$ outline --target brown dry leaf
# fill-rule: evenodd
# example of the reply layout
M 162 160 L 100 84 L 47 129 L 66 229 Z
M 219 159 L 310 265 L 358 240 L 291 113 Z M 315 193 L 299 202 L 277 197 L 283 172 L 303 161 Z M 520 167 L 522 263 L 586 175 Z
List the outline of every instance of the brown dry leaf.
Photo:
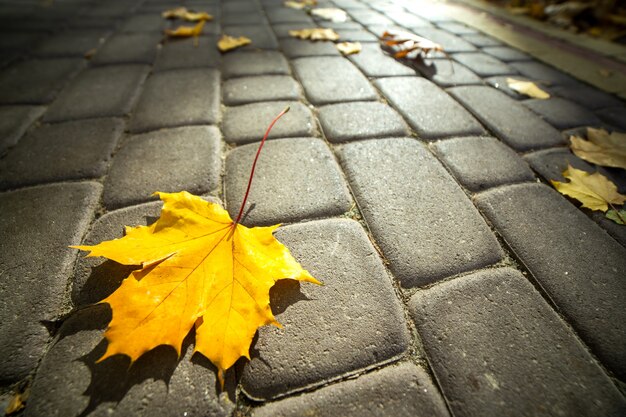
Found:
M 192 12 L 188 10 L 184 7 L 180 7 L 172 9 L 162 12 L 162 17 L 169 19 L 178 18 L 183 19 L 187 21 L 193 22 L 202 21 L 208 21 L 213 19 L 213 16 L 206 12 Z
M 626 195 L 620 194 L 617 190 L 617 186 L 605 177 L 597 172 L 592 174 L 581 170 L 576 169 L 568 165 L 568 168 L 563 172 L 563 176 L 570 181 L 568 182 L 551 181 L 552 185 L 562 194 L 572 197 L 581 202 L 583 207 L 604 212 L 608 210 L 609 205 L 622 205 L 626 200 Z
M 249 44 L 253 41 L 250 39 L 244 36 L 239 37 L 238 38 L 223 34 L 217 44 L 218 49 L 222 52 L 226 52 Z
M 626 169 L 626 133 L 613 132 L 609 134 L 606 130 L 587 127 L 587 140 L 575 135 L 570 137 L 570 147 L 575 155 L 587 161 L 598 165 Z
M 317 0 L 298 0 L 294 1 L 286 1 L 284 2 L 284 6 L 291 8 L 300 10 L 305 8 L 314 6 L 317 4 Z
M 348 55 L 355 54 L 359 53 L 362 49 L 361 43 L 357 42 L 341 42 L 336 44 L 337 49 L 344 55 Z
M 18 412 L 23 409 L 24 409 L 26 400 L 28 399 L 28 391 L 23 393 L 15 393 L 11 398 L 5 410 L 5 415 L 9 416 Z
M 536 85 L 534 82 L 528 81 L 519 80 L 511 78 L 507 78 L 506 80 L 508 87 L 515 91 L 519 93 L 533 98 L 542 99 L 546 99 L 550 98 L 550 94 L 546 92 Z
M 409 32 L 390 30 L 384 32 L 380 38 L 381 46 L 382 48 L 396 58 L 405 58 L 410 53 L 416 51 L 415 59 L 423 57 L 433 51 L 440 52 L 447 56 L 447 55 L 442 46 L 430 40 Z
M 290 36 L 302 39 L 307 39 L 315 41 L 319 40 L 326 41 L 334 41 L 339 39 L 339 35 L 332 29 L 328 28 L 308 28 L 310 29 L 292 30 L 289 31 Z
M 173 30 L 166 29 L 165 34 L 170 37 L 195 37 L 196 39 L 195 43 L 197 47 L 197 37 L 201 34 L 204 24 L 205 26 L 206 21 L 202 20 L 193 27 L 189 26 L 181 26 Z
M 310 11 L 312 15 L 320 17 L 320 18 L 334 22 L 345 22 L 347 19 L 347 15 L 345 11 L 341 9 L 335 8 L 316 8 Z

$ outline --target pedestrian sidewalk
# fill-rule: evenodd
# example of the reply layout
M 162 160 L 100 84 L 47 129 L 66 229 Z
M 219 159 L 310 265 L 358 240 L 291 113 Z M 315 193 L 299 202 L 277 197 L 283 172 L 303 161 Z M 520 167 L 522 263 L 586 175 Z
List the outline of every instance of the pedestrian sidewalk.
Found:
M 626 132 L 626 108 L 618 87 L 605 92 L 526 53 L 492 30 L 481 31 L 480 19 L 459 4 L 416 0 L 318 0 L 316 7 L 336 7 L 348 12 L 346 22 L 331 22 L 283 5 L 283 0 L 0 0 L 0 310 L 0 404 L 24 403 L 14 415 L 33 416 L 509 416 L 622 416 L 626 414 L 626 227 L 586 210 L 549 186 L 569 165 L 592 172 L 597 169 L 569 152 L 568 136 L 589 126 Z M 211 361 L 193 352 L 193 332 L 185 340 L 180 361 L 171 347 L 158 346 L 129 367 L 129 359 L 118 355 L 96 363 L 107 347 L 102 335 L 112 315 L 107 305 L 93 305 L 113 292 L 133 269 L 98 258 L 86 259 L 68 245 L 93 244 L 122 236 L 123 226 L 153 223 L 162 207 L 151 193 L 185 190 L 222 204 L 235 216 L 243 198 L 254 154 L 269 122 L 288 105 L 291 110 L 275 126 L 260 158 L 244 223 L 249 226 L 283 223 L 275 235 L 324 287 L 281 280 L 271 292 L 273 311 L 284 328 L 262 327 L 252 345 L 249 361 L 241 360 L 229 373 L 222 393 Z M 382 52 L 377 38 L 387 30 L 405 30 L 437 42 L 446 50 L 410 66 Z M 161 11 L 180 6 L 213 14 L 198 39 L 164 39 L 163 31 L 178 24 L 161 18 Z M 290 37 L 289 30 L 314 27 L 334 28 L 342 41 L 360 41 L 362 52 L 344 57 L 331 42 L 311 42 Z M 508 88 L 507 77 L 539 82 L 552 96 L 547 100 L 529 99 Z M 221 34 L 250 37 L 252 44 L 221 55 L 215 46 Z M 626 172 L 612 167 L 599 169 L 626 194 Z

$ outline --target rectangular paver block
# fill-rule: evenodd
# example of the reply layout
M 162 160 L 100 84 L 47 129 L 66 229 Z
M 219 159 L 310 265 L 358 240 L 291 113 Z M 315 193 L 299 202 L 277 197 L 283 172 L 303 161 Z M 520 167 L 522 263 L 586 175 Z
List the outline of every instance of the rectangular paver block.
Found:
M 482 84 L 482 80 L 472 71 L 464 65 L 450 59 L 442 57 L 442 58 L 431 59 L 429 58 L 423 60 L 413 61 L 412 64 L 423 76 L 442 87 L 449 87 L 461 85 L 475 85 Z
M 314 392 L 272 403 L 253 410 L 252 417 L 289 417 L 313 415 L 323 417 L 343 416 L 348 417 L 376 417 L 382 415 L 402 417 L 444 417 L 449 416 L 445 403 L 427 373 L 422 369 L 411 363 L 402 363 L 397 365 L 391 365 L 382 369 L 361 376 L 355 380 L 350 380 L 322 388 Z
M 33 54 L 40 57 L 68 57 L 83 58 L 86 53 L 91 50 L 99 47 L 106 37 L 106 31 L 98 29 L 94 30 L 68 30 L 47 39 L 37 46 Z
M 620 416 L 626 411 L 626 402 L 612 382 L 576 337 L 527 280 L 516 270 L 506 268 L 486 270 L 458 278 L 419 292 L 412 297 L 409 305 L 434 372 L 455 416 L 497 417 L 504 416 Z
M 92 60 L 93 65 L 114 64 L 152 64 L 156 57 L 158 44 L 162 37 L 160 33 L 124 33 L 111 36 L 98 50 Z
M 586 126 L 593 126 L 597 127 L 603 125 L 599 118 L 590 111 L 580 105 L 565 99 L 556 97 L 552 97 L 546 100 L 534 99 L 527 100 L 522 103 L 557 129 L 562 130 L 570 128 Z
M 215 189 L 219 186 L 221 167 L 221 143 L 219 130 L 211 126 L 191 126 L 171 129 L 165 129 L 131 137 L 116 154 L 105 182 L 103 200 L 106 208 L 115 208 L 143 202 L 153 198 L 152 194 L 157 191 L 170 192 L 187 191 L 194 194 L 206 193 Z
M 409 335 L 405 323 L 403 310 L 381 261 L 359 223 L 349 220 L 331 219 L 300 224 L 277 229 L 276 238 L 287 246 L 296 259 L 315 277 L 325 285 L 299 284 L 288 281 L 279 281 L 270 295 L 276 319 L 283 325 L 283 329 L 267 326 L 260 329 L 252 358 L 243 371 L 242 386 L 247 396 L 259 400 L 272 399 L 294 392 L 322 385 L 328 382 L 396 359 L 405 352 L 409 344 Z
M 340 170 L 328 146 L 320 139 L 300 138 L 296 139 L 283 139 L 267 142 L 257 164 L 254 184 L 249 194 L 248 206 L 255 205 L 247 214 L 244 224 L 257 225 L 268 225 L 284 222 L 293 222 L 305 219 L 336 216 L 349 211 L 351 204 L 351 197 Z M 252 164 L 258 148 L 257 143 L 236 148 L 226 157 L 225 198 L 231 217 L 236 218 L 245 193 Z
M 313 104 L 321 104 L 351 101 L 374 100 L 378 98 L 376 93 L 362 73 L 348 61 L 341 57 L 310 57 L 293 60 L 294 71 L 301 82 L 308 98 Z
M 465 194 L 446 170 L 424 146 L 414 139 L 395 138 L 367 141 L 344 145 L 339 149 L 339 157 L 355 197 L 365 219 L 376 240 L 389 262 L 390 269 L 404 287 L 424 286 L 443 278 L 498 262 L 502 254 L 493 234 Z
M 228 80 L 223 83 L 223 104 L 231 106 L 241 104 L 245 104 L 253 102 L 277 100 L 300 100 L 300 87 L 292 77 L 284 75 L 268 75 L 266 76 L 260 76 L 242 77 Z
M 273 50 L 278 49 L 278 42 L 270 26 L 266 24 L 252 25 L 249 24 L 245 25 L 242 24 L 238 25 L 232 25 L 224 26 L 222 32 L 225 34 L 236 37 L 245 36 L 252 40 L 252 43 L 244 48 L 248 50 L 259 49 Z
M 523 151 L 561 145 L 564 141 L 559 132 L 520 103 L 494 88 L 486 86 L 465 86 L 452 88 L 448 91 L 456 98 L 494 133 L 500 139 L 516 150 Z
M 221 67 L 222 71 L 222 75 L 225 79 L 242 76 L 261 75 L 287 75 L 291 73 L 286 59 L 280 52 L 272 51 L 241 51 L 237 50 L 224 56 Z
M 40 117 L 46 109 L 42 106 L 0 106 L 0 155 L 4 154 L 8 149 L 17 143 L 32 123 Z
M 415 70 L 407 66 L 392 58 L 383 52 L 378 44 L 362 44 L 362 49 L 360 53 L 347 56 L 367 77 L 378 77 L 401 76 L 415 75 Z
M 517 71 L 505 63 L 490 55 L 482 53 L 458 53 L 453 55 L 453 59 L 464 65 L 481 77 L 486 77 L 498 75 L 508 75 L 517 73 Z
M 626 363 L 623 359 L 626 355 L 626 311 L 623 307 L 623 302 L 626 297 L 624 278 L 626 271 L 626 249 L 620 245 L 592 221 L 555 191 L 541 184 L 525 184 L 499 188 L 475 197 L 477 204 L 523 264 L 528 268 L 538 282 L 583 339 L 604 364 L 622 379 L 626 376 Z
M 338 57 L 341 55 L 334 43 L 321 41 L 311 42 L 312 41 L 293 38 L 285 38 L 280 40 L 280 46 L 285 56 L 291 59 L 294 58 L 305 57 L 332 56 Z
M 393 77 L 376 80 L 376 85 L 390 102 L 405 118 L 418 135 L 426 139 L 450 136 L 469 135 L 485 133 L 483 127 L 461 106 L 441 89 L 431 82 L 422 78 L 414 77 Z
M 156 60 L 154 70 L 158 71 L 187 68 L 215 68 L 219 67 L 221 60 L 221 55 L 216 47 L 217 39 L 216 37 L 203 36 L 196 39 L 191 38 L 177 39 L 169 39 L 165 42 L 160 51 Z
M 24 189 L 0 194 L 0 210 L 2 217 L 0 224 L 0 239 L 2 246 L 0 253 L 0 263 L 3 271 L 0 293 L 0 382 L 4 385 L 12 384 L 27 376 L 37 365 L 46 348 L 50 334 L 42 322 L 53 320 L 65 312 L 66 290 L 78 251 L 67 247 L 79 243 L 87 229 L 97 206 L 102 187 L 98 184 L 86 182 L 49 185 Z
M 182 69 L 155 73 L 147 80 L 139 101 L 131 119 L 129 127 L 132 132 L 143 132 L 160 128 L 202 124 L 216 124 L 219 118 L 220 80 L 218 70 L 194 68 L 195 69 Z
M 84 71 L 69 85 L 63 91 L 50 107 L 44 116 L 45 121 L 55 122 L 75 119 L 99 117 L 110 117 L 123 116 L 130 112 L 139 94 L 141 86 L 149 71 L 149 67 L 142 65 L 121 65 L 117 66 L 108 66 L 88 69 Z

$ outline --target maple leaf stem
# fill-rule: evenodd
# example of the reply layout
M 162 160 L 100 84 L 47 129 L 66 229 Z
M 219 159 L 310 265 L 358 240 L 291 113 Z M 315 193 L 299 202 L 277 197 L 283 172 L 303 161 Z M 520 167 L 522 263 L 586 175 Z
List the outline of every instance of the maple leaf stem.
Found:
M 616 208 L 611 202 L 607 202 L 611 208 L 615 212 L 617 216 L 622 222 L 622 223 L 626 225 L 626 221 L 622 216 L 618 210 Z
M 258 159 L 263 146 L 272 128 L 277 121 L 286 113 L 291 109 L 288 105 L 287 107 L 278 114 L 269 125 L 261 142 L 258 149 L 252 166 L 250 175 L 246 191 L 237 217 L 233 224 L 233 227 L 239 223 L 243 214 L 246 202 L 248 198 Z

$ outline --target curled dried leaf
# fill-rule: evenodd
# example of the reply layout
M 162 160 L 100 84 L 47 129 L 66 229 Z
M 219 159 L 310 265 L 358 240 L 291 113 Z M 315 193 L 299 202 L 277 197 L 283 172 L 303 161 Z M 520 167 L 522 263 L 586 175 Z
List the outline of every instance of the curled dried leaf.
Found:
M 192 12 L 184 7 L 177 7 L 179 8 L 170 9 L 162 12 L 162 17 L 169 19 L 179 18 L 188 21 L 192 22 L 203 21 L 208 21 L 213 19 L 213 16 L 206 12 Z
M 570 146 L 575 155 L 587 161 L 598 165 L 626 169 L 626 133 L 613 132 L 609 134 L 605 129 L 597 129 L 588 127 L 587 130 L 587 140 L 577 136 L 570 136 Z
M 310 29 L 292 30 L 289 31 L 290 36 L 302 39 L 307 39 L 315 41 L 319 40 L 324 41 L 334 41 L 339 39 L 339 35 L 332 29 L 328 28 L 308 28 Z
M 283 6 L 299 10 L 309 7 L 315 6 L 317 4 L 317 0 L 292 0 L 288 1 L 285 1 Z
M 197 37 L 201 35 L 204 26 L 206 22 L 203 20 L 198 22 L 194 27 L 186 26 L 181 26 L 173 30 L 166 29 L 165 34 L 170 37 L 192 37 L 196 38 L 195 43 L 196 47 L 198 43 Z
M 417 52 L 415 58 L 420 58 L 425 57 L 431 52 L 440 52 L 447 55 L 444 49 L 441 45 L 430 40 L 408 32 L 400 31 L 385 31 L 380 38 L 382 48 L 396 58 L 405 58 L 410 52 Z
M 359 53 L 362 49 L 361 43 L 357 42 L 341 42 L 336 44 L 337 49 L 344 55 L 348 55 L 355 54 Z
M 616 185 L 604 176 L 599 173 L 590 174 L 582 170 L 576 169 L 568 165 L 568 168 L 561 174 L 570 182 L 551 181 L 552 185 L 562 194 L 572 197 L 581 202 L 583 207 L 604 212 L 608 209 L 609 205 L 622 205 L 626 200 L 626 196 L 619 193 Z
M 528 81 L 519 80 L 511 78 L 507 78 L 506 81 L 509 88 L 519 93 L 533 98 L 542 99 L 546 99 L 550 98 L 550 94 L 549 94 L 536 85 L 534 82 Z
M 238 37 L 234 37 L 224 34 L 219 40 L 217 44 L 218 49 L 222 52 L 226 52 L 249 44 L 253 41 L 245 36 Z

